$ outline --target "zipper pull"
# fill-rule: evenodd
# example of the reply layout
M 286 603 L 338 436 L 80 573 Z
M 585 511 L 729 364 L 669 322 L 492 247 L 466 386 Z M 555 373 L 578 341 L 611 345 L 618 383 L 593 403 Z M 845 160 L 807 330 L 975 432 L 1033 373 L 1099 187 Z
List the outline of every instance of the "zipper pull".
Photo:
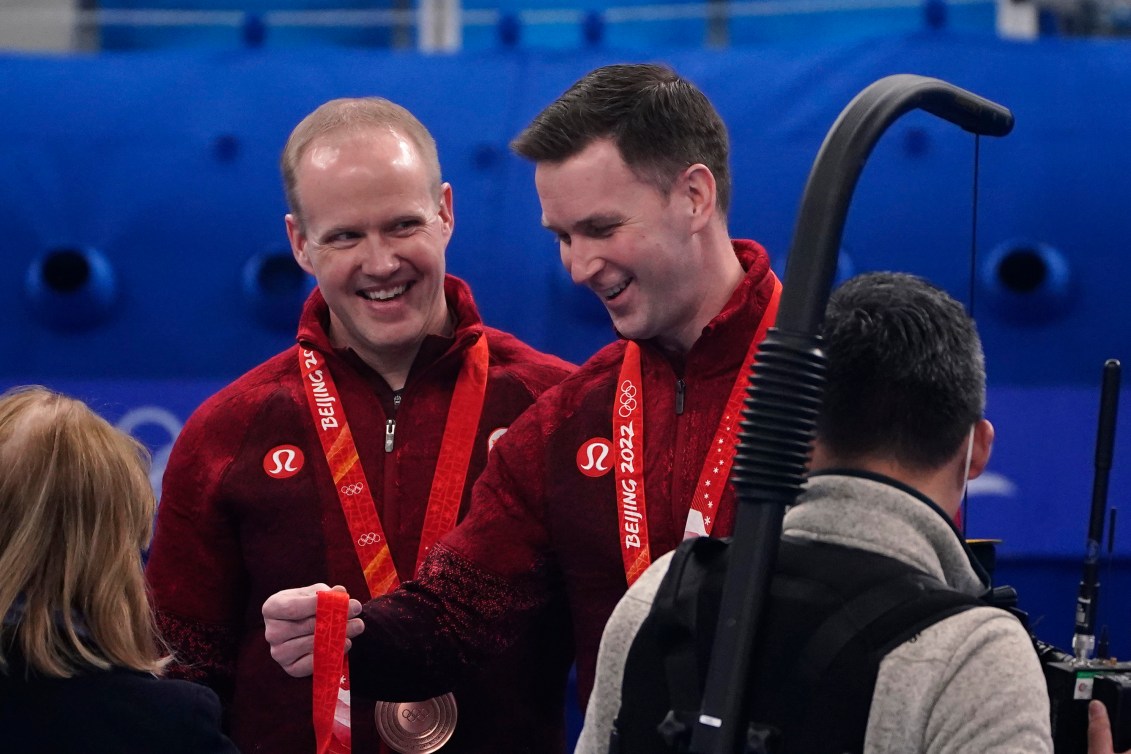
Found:
M 388 419 L 386 423 L 384 451 L 387 453 L 392 452 L 394 445 L 394 438 L 396 423 L 394 419 Z
M 684 411 L 685 387 L 685 383 L 682 378 L 677 378 L 676 384 L 675 411 L 676 415 L 681 415 Z

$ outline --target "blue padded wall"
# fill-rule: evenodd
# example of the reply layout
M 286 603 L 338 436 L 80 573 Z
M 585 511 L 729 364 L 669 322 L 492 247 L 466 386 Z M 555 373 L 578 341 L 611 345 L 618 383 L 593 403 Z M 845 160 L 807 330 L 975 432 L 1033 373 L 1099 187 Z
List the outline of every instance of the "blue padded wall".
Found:
M 210 391 L 292 342 L 297 303 L 309 286 L 286 260 L 277 156 L 292 125 L 328 97 L 380 94 L 415 111 L 437 137 L 446 178 L 455 186 L 456 228 L 448 268 L 471 282 L 486 319 L 543 348 L 579 362 L 613 336 L 602 308 L 591 294 L 573 287 L 559 264 L 553 238 L 541 228 L 531 168 L 508 153 L 507 142 L 545 104 L 594 65 L 642 57 L 610 49 L 539 54 L 517 51 L 440 56 L 335 49 L 167 50 L 66 57 L 0 56 L 0 311 L 1 387 L 35 381 L 73 392 L 145 435 L 160 457 L 180 422 Z M 783 273 L 800 193 L 820 142 L 842 108 L 863 87 L 886 74 L 909 72 L 937 76 L 1008 105 L 1018 118 L 1011 137 L 982 140 L 974 281 L 970 251 L 974 138 L 921 112 L 900 120 L 877 146 L 858 187 L 844 236 L 845 270 L 898 269 L 924 274 L 972 305 L 985 339 L 991 391 L 988 413 L 999 431 L 991 478 L 973 488 L 969 519 L 971 535 L 1002 537 L 1006 561 L 1060 562 L 1068 574 L 1084 546 L 1100 368 L 1105 357 L 1131 358 L 1130 256 L 1122 248 L 1131 236 L 1131 142 L 1125 137 L 1131 114 L 1131 47 L 1116 41 L 1044 41 L 1026 44 L 938 32 L 822 45 L 794 43 L 743 49 L 658 51 L 646 57 L 669 62 L 708 92 L 731 126 L 735 185 L 731 232 L 763 241 Z M 104 295 L 85 289 L 29 287 L 43 257 L 101 260 L 112 273 Z M 1131 428 L 1121 419 L 1111 489 L 1115 506 L 1130 488 Z M 1016 277 L 1008 264 L 990 268 L 995 254 L 1028 270 Z M 1073 593 L 1054 597 L 1067 620 Z

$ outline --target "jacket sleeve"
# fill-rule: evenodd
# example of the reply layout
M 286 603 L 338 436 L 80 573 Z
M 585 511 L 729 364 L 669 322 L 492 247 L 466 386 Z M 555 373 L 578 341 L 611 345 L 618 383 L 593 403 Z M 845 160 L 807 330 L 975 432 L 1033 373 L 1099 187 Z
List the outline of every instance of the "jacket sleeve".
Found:
M 181 684 L 177 681 L 163 681 L 162 684 L 178 684 L 178 691 L 184 692 L 184 699 L 174 708 L 177 718 L 176 729 L 169 732 L 171 737 L 176 737 L 175 751 L 196 754 L 238 754 L 238 748 L 221 732 L 221 709 L 217 697 L 211 690 L 190 684 Z
M 223 494 L 223 479 L 244 433 L 235 421 L 230 427 L 222 412 L 211 413 L 206 405 L 191 417 L 174 445 L 163 479 L 155 533 L 146 569 L 160 631 L 175 656 L 166 673 L 171 677 L 187 679 L 210 686 L 224 699 L 230 691 L 239 628 L 247 595 L 237 532 Z
M 918 751 L 928 754 L 956 754 L 975 751 L 997 754 L 1039 754 L 1052 751 L 1049 704 L 1045 681 L 1029 636 L 1013 617 L 993 608 L 975 608 L 944 620 L 892 651 L 881 664 L 869 720 L 865 752 Z
M 530 627 L 540 611 L 564 592 L 552 558 L 542 510 L 544 494 L 544 436 L 536 405 L 513 424 L 493 449 L 486 468 L 474 486 L 470 511 L 460 524 L 434 547 L 421 567 L 416 580 L 403 584 L 398 590 L 369 602 L 362 612 L 366 630 L 353 641 L 350 657 L 351 686 L 365 695 L 383 699 L 409 700 L 430 697 L 450 690 L 465 672 L 487 657 L 505 650 Z

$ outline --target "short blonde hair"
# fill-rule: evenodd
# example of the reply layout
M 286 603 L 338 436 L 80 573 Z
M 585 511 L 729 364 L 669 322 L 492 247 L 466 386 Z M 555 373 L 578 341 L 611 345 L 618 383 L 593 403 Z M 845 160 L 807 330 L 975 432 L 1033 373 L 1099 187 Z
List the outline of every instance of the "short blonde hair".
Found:
M 30 669 L 50 677 L 71 677 L 79 668 L 123 667 L 157 674 L 167 662 L 155 627 L 142 568 L 142 552 L 151 538 L 156 502 L 147 474 L 148 453 L 135 439 L 111 426 L 82 402 L 37 386 L 15 388 L 0 396 L 0 571 L 0 616 L 5 616 L 0 632 L 0 670 L 8 668 L 4 650 L 18 649 Z
M 292 131 L 282 153 L 280 164 L 287 205 L 301 228 L 304 224 L 297 189 L 297 168 L 308 147 L 319 137 L 340 131 L 356 133 L 374 129 L 387 129 L 409 138 L 414 144 L 432 175 L 434 187 L 438 192 L 441 182 L 441 173 L 435 140 L 426 127 L 407 109 L 389 100 L 378 97 L 341 98 L 328 101 L 306 116 Z

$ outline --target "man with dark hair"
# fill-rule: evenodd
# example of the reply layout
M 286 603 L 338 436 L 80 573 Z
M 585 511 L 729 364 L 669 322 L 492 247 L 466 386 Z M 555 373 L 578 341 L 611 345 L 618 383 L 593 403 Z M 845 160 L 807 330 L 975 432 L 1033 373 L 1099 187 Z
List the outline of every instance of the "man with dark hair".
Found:
M 568 606 L 569 621 L 557 627 L 559 639 L 576 649 L 581 704 L 589 697 L 600 633 L 615 603 L 649 563 L 689 536 L 730 533 L 734 516 L 733 494 L 726 485 L 751 354 L 774 319 L 780 288 L 764 251 L 756 242 L 730 239 L 725 216 L 728 186 L 726 129 L 703 93 L 669 69 L 651 65 L 617 65 L 591 71 L 552 104 L 514 141 L 514 151 L 534 161 L 544 225 L 557 236 L 562 262 L 575 281 L 599 295 L 622 338 L 598 352 L 570 378 L 545 394 L 501 439 L 475 489 L 470 516 L 434 547 L 413 584 L 352 610 L 350 665 L 355 681 L 377 695 L 426 697 L 442 692 L 484 653 L 498 650 L 533 629 L 531 620 L 553 606 Z M 276 593 L 263 607 L 273 657 L 294 676 L 311 674 L 315 587 Z
M 895 273 L 873 273 L 851 279 L 831 295 L 824 326 L 827 384 L 806 488 L 784 518 L 782 544 L 752 670 L 752 720 L 780 731 L 783 752 L 1051 752 L 1049 705 L 1042 673 L 1029 636 L 1012 614 L 974 601 L 988 589 L 987 579 L 953 524 L 968 480 L 981 474 L 989 458 L 994 429 L 984 417 L 985 377 L 981 345 L 973 322 L 954 299 L 922 279 Z M 608 752 L 611 732 L 623 752 L 666 750 L 656 729 L 670 705 L 666 696 L 645 716 L 639 689 L 649 689 L 645 696 L 665 696 L 664 658 L 642 653 L 661 618 L 649 613 L 658 589 L 670 594 L 669 557 L 659 561 L 632 587 L 612 615 L 602 641 L 597 680 L 578 752 Z M 945 612 L 925 612 L 909 627 L 890 617 L 923 593 L 959 600 Z M 829 646 L 875 651 L 873 665 L 846 664 Z M 803 696 L 795 685 L 823 657 L 830 660 Z M 914 587 L 889 606 L 878 598 L 886 587 L 907 582 Z M 852 642 L 833 644 L 831 627 L 847 614 Z M 884 604 L 873 625 L 868 611 L 873 604 Z
M 377 596 L 414 576 L 419 561 L 435 539 L 469 510 L 472 484 L 487 462 L 492 444 L 539 394 L 571 371 L 571 366 L 483 323 L 467 284 L 446 273 L 446 249 L 454 231 L 453 188 L 443 181 L 435 143 L 426 128 L 406 109 L 383 98 L 336 99 L 319 106 L 295 127 L 282 153 L 281 170 L 290 212 L 284 219 L 295 260 L 318 281 L 299 319 L 296 345 L 258 366 L 206 401 L 190 418 L 173 449 L 163 481 L 163 495 L 148 570 L 161 631 L 176 654 L 172 674 L 210 685 L 221 694 L 231 735 L 244 752 L 307 753 L 315 750 L 311 685 L 282 674 L 267 652 L 259 609 L 268 595 L 296 583 L 325 582 L 344 585 L 352 594 Z M 564 751 L 563 693 L 554 679 L 568 668 L 569 655 L 535 631 L 451 688 L 463 714 L 450 746 L 465 752 L 498 752 L 534 737 L 541 753 Z M 378 751 L 375 700 L 352 690 L 342 678 L 334 734 L 336 751 Z M 516 726 L 507 709 L 528 704 L 535 712 Z
M 516 153 L 536 163 L 559 162 L 579 154 L 594 141 L 608 139 L 616 145 L 623 160 L 639 178 L 667 197 L 672 187 L 673 177 L 693 163 L 703 163 L 715 178 L 718 210 L 725 216 L 729 209 L 731 189 L 728 134 L 724 123 L 704 93 L 665 65 L 609 65 L 582 79 L 540 113 L 510 145 Z

